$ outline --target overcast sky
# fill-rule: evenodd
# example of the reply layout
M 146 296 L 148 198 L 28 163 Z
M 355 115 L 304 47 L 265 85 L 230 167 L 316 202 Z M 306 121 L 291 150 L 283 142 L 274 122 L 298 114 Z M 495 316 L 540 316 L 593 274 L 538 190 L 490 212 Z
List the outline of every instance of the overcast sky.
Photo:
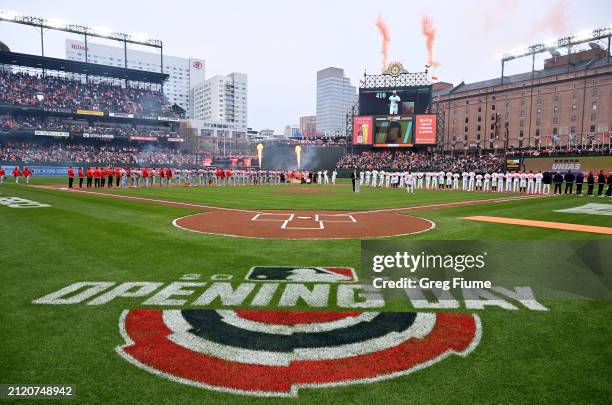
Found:
M 176 56 L 206 59 L 207 77 L 236 71 L 248 74 L 249 107 L 248 124 L 255 129 L 272 128 L 281 132 L 286 124 L 299 123 L 299 116 L 316 114 L 316 71 L 330 66 L 341 67 L 356 85 L 365 68 L 370 73 L 379 72 L 381 63 L 381 37 L 375 25 L 376 18 L 380 13 L 390 30 L 389 60 L 400 60 L 409 71 L 422 71 L 427 59 L 425 40 L 421 32 L 421 18 L 430 16 L 437 30 L 433 56 L 441 65 L 434 74 L 442 80 L 456 84 L 462 81 L 471 82 L 500 76 L 500 63 L 496 55 L 504 51 L 588 28 L 607 26 L 612 23 L 612 0 L 491 0 L 431 1 L 293 0 L 171 1 L 165 0 L 129 1 L 106 0 L 99 2 L 59 0 L 0 0 L 0 8 L 35 16 L 52 17 L 84 25 L 108 27 L 121 32 L 144 32 L 163 40 L 165 53 Z M 0 39 L 16 52 L 40 54 L 39 36 L 34 28 L 0 22 Z M 64 33 L 48 33 L 45 47 L 47 56 L 64 57 Z M 513 62 L 508 65 L 507 73 L 516 73 L 528 68 L 529 64 Z

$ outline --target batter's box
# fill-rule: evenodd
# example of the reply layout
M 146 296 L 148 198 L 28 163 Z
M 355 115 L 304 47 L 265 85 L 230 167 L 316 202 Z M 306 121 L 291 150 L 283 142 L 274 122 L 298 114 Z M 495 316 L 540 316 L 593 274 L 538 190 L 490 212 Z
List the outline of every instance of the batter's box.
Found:
M 293 216 L 293 214 L 273 213 L 258 213 L 250 220 L 255 221 L 279 221 L 284 222 L 290 220 Z
M 317 215 L 318 219 L 323 222 L 353 222 L 353 223 L 357 222 L 355 218 L 350 214 L 319 214 L 321 215 Z

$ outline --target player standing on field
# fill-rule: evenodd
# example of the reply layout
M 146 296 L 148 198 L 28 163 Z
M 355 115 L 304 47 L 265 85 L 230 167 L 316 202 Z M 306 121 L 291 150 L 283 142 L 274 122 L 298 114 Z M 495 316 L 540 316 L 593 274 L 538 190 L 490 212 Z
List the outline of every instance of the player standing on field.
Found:
M 74 172 L 74 171 L 71 165 L 68 169 L 67 173 L 68 175 L 68 188 L 71 189 L 73 188 Z
M 21 172 L 18 166 L 15 166 L 12 172 L 13 177 L 14 175 L 15 180 L 15 184 L 19 184 L 19 178 L 21 174 Z

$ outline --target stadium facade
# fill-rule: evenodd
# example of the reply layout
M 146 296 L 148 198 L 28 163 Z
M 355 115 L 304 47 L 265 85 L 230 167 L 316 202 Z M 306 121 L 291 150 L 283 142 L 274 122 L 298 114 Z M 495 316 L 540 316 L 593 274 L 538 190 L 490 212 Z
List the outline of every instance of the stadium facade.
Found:
M 357 97 L 356 88 L 351 85 L 350 78 L 345 77 L 343 68 L 330 67 L 317 72 L 316 132 L 327 135 L 345 135 L 346 131 L 346 115 L 356 101 Z
M 196 58 L 186 58 L 164 55 L 163 60 L 164 66 L 163 71 L 169 75 L 169 79 L 164 84 L 164 94 L 171 103 L 175 103 L 188 112 L 191 103 L 190 89 L 205 81 L 205 60 Z M 112 46 L 94 43 L 89 41 L 87 45 L 87 62 L 97 64 L 121 67 L 125 67 L 125 54 L 123 47 Z M 131 49 L 127 49 L 127 68 L 153 72 L 161 72 L 160 58 L 158 53 Z M 69 60 L 85 62 L 85 42 L 67 39 L 65 45 L 65 58 Z
M 537 147 L 572 147 L 598 145 L 609 145 L 612 128 L 612 66 L 608 52 L 602 49 L 592 49 L 571 54 L 569 61 L 567 55 L 554 57 L 545 60 L 543 69 L 513 75 L 499 78 L 468 84 L 462 82 L 458 85 L 439 83 L 434 87 L 434 96 L 443 112 L 446 125 L 443 139 L 439 140 L 439 149 L 446 151 L 472 151 Z

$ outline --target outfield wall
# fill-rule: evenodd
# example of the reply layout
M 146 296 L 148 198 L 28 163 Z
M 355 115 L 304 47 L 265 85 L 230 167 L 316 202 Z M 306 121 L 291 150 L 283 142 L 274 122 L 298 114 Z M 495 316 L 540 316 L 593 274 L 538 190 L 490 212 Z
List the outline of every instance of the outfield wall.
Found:
M 612 156 L 558 156 L 556 157 L 529 157 L 523 158 L 522 165 L 522 169 L 526 171 L 560 172 L 575 171 L 589 172 L 590 171 L 597 172 L 604 169 L 604 172 L 612 171 Z

